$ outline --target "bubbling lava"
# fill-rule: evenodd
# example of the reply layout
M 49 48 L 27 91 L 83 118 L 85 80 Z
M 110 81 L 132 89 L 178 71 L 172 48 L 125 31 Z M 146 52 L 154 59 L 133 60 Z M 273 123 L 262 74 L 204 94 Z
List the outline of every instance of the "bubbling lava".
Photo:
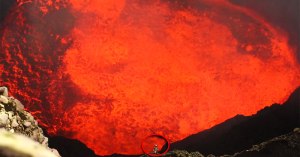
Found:
M 137 154 L 142 153 L 140 147 L 141 141 L 147 136 L 154 133 L 164 135 L 172 142 L 180 140 L 190 135 L 211 127 L 238 114 L 250 115 L 275 102 L 282 103 L 295 88 L 300 85 L 299 65 L 296 61 L 293 49 L 289 47 L 285 34 L 276 30 L 256 14 L 248 10 L 233 5 L 223 0 L 202 1 L 190 0 L 185 1 L 153 0 L 69 0 L 71 13 L 75 16 L 74 26 L 67 37 L 59 36 L 60 44 L 71 43 L 68 48 L 63 47 L 59 58 L 52 58 L 51 63 L 56 59 L 61 61 L 62 65 L 46 74 L 51 76 L 45 87 L 52 87 L 44 97 L 34 97 L 41 102 L 48 102 L 47 106 L 41 106 L 37 109 L 32 105 L 27 108 L 33 112 L 40 111 L 36 115 L 52 135 L 59 134 L 82 141 L 99 155 L 105 155 L 114 153 L 131 154 Z M 62 97 L 58 90 L 65 89 L 63 78 L 67 78 L 78 91 L 84 94 L 73 97 L 67 97 L 68 91 Z M 12 87 L 13 93 L 18 93 L 17 87 Z M 75 99 L 70 103 L 66 103 L 67 99 Z M 43 14 L 47 14 L 48 10 L 43 9 Z M 51 65 L 45 60 L 42 64 Z M 37 79 L 43 80 L 37 74 Z

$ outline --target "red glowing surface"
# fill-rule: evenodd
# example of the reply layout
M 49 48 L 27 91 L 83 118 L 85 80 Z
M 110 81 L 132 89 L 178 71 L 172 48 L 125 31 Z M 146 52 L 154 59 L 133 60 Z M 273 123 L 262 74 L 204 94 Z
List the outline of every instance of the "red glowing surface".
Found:
M 169 151 L 170 147 L 170 143 L 166 138 L 161 135 L 153 134 L 148 136 L 144 139 L 142 140 L 141 144 L 141 148 L 144 154 L 147 154 L 149 156 L 161 156 L 165 154 Z M 154 152 L 155 150 L 156 152 L 156 153 Z M 156 146 L 156 150 L 155 148 Z
M 80 140 L 100 155 L 116 153 L 131 154 L 141 153 L 140 144 L 143 138 L 153 133 L 162 134 L 174 142 L 213 126 L 237 114 L 251 115 L 266 106 L 276 102 L 281 103 L 300 83 L 299 66 L 283 32 L 278 31 L 254 13 L 221 0 L 195 1 L 191 0 L 184 3 L 180 1 L 104 0 L 71 0 L 67 2 L 57 0 L 41 1 L 34 3 L 28 3 L 18 7 L 7 18 L 1 45 L 1 52 L 5 58 L 4 67 L 0 66 L 2 79 L 0 83 L 9 86 L 13 95 L 20 99 L 50 133 Z M 54 20 L 63 17 L 60 23 Z M 70 20 L 66 13 L 75 19 Z

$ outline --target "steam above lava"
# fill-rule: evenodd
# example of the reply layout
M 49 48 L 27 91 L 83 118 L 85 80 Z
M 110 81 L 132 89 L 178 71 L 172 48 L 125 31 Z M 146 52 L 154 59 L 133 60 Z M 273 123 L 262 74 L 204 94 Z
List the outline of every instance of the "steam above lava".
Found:
M 6 57 L 1 62 L 5 70 L 2 74 L 0 83 L 7 84 L 13 93 L 28 102 L 27 108 L 40 120 L 50 133 L 80 140 L 100 155 L 116 153 L 133 154 L 141 153 L 140 144 L 142 139 L 151 134 L 156 133 L 166 136 L 173 142 L 213 126 L 237 114 L 249 115 L 266 106 L 276 102 L 281 103 L 300 84 L 299 65 L 296 60 L 295 53 L 290 47 L 286 36 L 259 16 L 249 10 L 235 6 L 224 0 L 203 1 L 199 0 L 176 1 L 162 0 L 72 0 L 64 2 L 57 0 L 26 4 L 10 17 L 17 17 L 17 21 L 7 20 L 3 35 L 1 54 Z M 62 15 L 64 22 L 58 22 Z M 24 34 L 30 35 L 25 38 Z

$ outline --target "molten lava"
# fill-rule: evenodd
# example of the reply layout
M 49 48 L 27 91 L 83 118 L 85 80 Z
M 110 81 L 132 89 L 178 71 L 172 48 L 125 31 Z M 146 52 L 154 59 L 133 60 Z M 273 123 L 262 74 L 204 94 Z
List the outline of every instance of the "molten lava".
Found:
M 141 153 L 140 145 L 143 138 L 151 134 L 156 133 L 166 136 L 173 142 L 213 126 L 237 114 L 251 115 L 266 106 L 276 102 L 281 103 L 300 83 L 299 66 L 283 32 L 278 31 L 253 12 L 233 5 L 223 0 L 188 0 L 184 1 L 156 0 L 71 0 L 67 2 L 58 0 L 41 0 L 36 3 L 28 3 L 19 7 L 7 17 L 2 37 L 1 55 L 6 57 L 1 60 L 2 70 L 0 83 L 9 86 L 14 96 L 22 100 L 27 107 L 53 135 L 62 135 L 80 140 L 100 155 L 116 153 L 133 154 Z

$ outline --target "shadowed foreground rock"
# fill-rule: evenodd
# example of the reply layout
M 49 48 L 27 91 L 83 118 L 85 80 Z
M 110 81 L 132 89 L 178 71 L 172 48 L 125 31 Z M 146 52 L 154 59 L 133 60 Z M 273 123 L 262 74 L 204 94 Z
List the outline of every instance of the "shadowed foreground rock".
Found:
M 20 101 L 12 97 L 8 97 L 8 92 L 6 87 L 0 87 L 0 127 L 1 131 L 0 138 L 0 157 L 49 157 L 58 157 L 60 156 L 56 150 L 48 148 L 48 138 L 44 136 L 43 131 L 38 125 L 38 123 L 31 114 L 25 111 L 23 106 Z
M 44 146 L 37 142 L 23 135 L 9 132 L 4 129 L 0 131 L 0 157 L 57 157 L 57 155 L 52 152 Z
M 250 149 L 239 152 L 232 155 L 223 155 L 219 156 L 211 155 L 204 156 L 204 155 L 198 152 L 192 152 L 190 153 L 186 151 L 182 150 L 176 150 L 169 152 L 165 155 L 162 157 L 299 157 L 300 155 L 300 128 L 295 128 L 294 131 L 288 134 L 277 137 L 274 138 L 265 142 L 255 145 L 253 145 Z M 146 157 L 148 156 L 144 155 L 140 157 Z
M 300 128 L 296 128 L 292 133 L 274 138 L 268 141 L 262 143 L 258 145 L 254 145 L 251 149 L 234 154 L 232 157 L 300 157 Z
M 290 133 L 294 128 L 298 128 L 300 125 L 299 121 L 300 111 L 300 86 L 289 96 L 288 100 L 281 104 L 274 104 L 259 111 L 256 114 L 249 116 L 238 115 L 230 119 L 207 130 L 191 135 L 183 140 L 172 143 L 170 150 L 186 150 L 189 152 L 194 152 L 198 151 L 205 155 L 214 154 L 219 156 L 225 154 L 233 154 L 251 148 L 251 146 L 268 140 L 276 137 Z

